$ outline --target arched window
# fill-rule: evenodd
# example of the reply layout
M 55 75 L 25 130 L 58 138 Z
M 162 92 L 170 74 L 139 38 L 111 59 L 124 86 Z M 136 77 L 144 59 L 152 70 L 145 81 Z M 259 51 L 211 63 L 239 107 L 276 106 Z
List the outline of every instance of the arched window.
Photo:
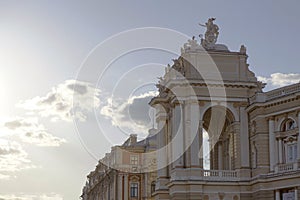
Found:
M 281 126 L 281 131 L 288 131 L 293 129 L 296 128 L 296 124 L 294 120 L 292 119 L 288 119 L 284 121 Z
M 280 135 L 277 136 L 279 153 L 279 163 L 291 163 L 296 162 L 297 158 L 297 140 L 299 139 L 297 136 L 296 127 L 296 123 L 293 119 L 289 118 L 285 120 L 284 120 L 280 126 L 280 131 L 281 131 Z

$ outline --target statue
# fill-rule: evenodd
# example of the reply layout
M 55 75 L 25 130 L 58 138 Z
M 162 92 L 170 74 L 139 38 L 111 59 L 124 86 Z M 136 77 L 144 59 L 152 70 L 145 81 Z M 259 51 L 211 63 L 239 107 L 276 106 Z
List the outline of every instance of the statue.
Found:
M 184 77 L 184 72 L 183 59 L 184 58 L 180 57 L 177 59 L 172 59 L 174 63 L 173 68 L 174 69 L 178 72 L 182 74 Z
M 198 49 L 199 49 L 199 44 L 198 44 L 196 39 L 195 41 L 195 36 L 193 36 L 191 40 L 190 38 L 187 43 L 184 44 L 182 52 L 184 52 L 184 50 L 189 50 L 194 51 Z
M 169 73 L 171 68 L 169 63 L 168 65 L 167 63 L 167 67 L 165 67 L 165 74 Z
M 219 27 L 215 24 L 212 22 L 216 19 L 214 18 L 210 18 L 209 17 L 208 22 L 205 23 L 205 25 L 199 23 L 199 25 L 207 28 L 206 33 L 205 31 L 205 36 L 204 40 L 202 37 L 201 42 L 201 43 L 204 48 L 208 48 L 209 49 L 213 48 L 217 41 L 217 40 L 219 33 Z
M 158 88 L 159 94 L 163 93 L 164 89 L 165 91 L 165 86 L 161 85 L 163 84 L 157 83 L 159 84 L 154 85 Z

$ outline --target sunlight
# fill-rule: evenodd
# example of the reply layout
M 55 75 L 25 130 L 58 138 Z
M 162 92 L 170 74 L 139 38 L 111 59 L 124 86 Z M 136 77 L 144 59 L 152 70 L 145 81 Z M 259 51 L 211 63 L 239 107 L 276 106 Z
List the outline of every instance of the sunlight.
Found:
M 209 148 L 209 137 L 207 132 L 204 128 L 203 131 L 203 165 L 204 169 L 210 169 L 210 156 L 209 151 L 210 153 Z
M 3 113 L 5 109 L 5 108 L 7 105 L 7 97 L 6 99 L 7 90 L 3 80 L 1 76 L 0 79 L 0 113 Z

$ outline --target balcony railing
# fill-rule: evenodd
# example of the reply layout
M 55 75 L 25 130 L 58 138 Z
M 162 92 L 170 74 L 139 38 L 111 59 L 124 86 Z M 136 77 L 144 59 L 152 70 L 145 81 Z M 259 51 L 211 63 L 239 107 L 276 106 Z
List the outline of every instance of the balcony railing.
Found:
M 236 181 L 240 180 L 239 171 L 229 170 L 215 170 L 195 169 L 184 169 L 176 168 L 178 169 L 174 169 L 171 173 L 171 180 L 191 180 L 218 181 Z
M 230 181 L 234 181 L 238 179 L 239 178 L 238 173 L 237 171 L 229 170 L 202 170 L 202 173 L 203 179 L 208 180 L 219 180 Z
M 294 171 L 298 169 L 298 164 L 297 162 L 293 162 L 294 163 L 277 164 L 279 165 L 275 166 L 275 173 L 280 173 L 285 172 Z
M 273 90 L 263 93 L 258 93 L 253 96 L 249 98 L 250 104 L 257 102 L 263 102 L 271 100 L 288 95 L 300 92 L 300 83 L 296 83 L 288 86 L 283 87 Z

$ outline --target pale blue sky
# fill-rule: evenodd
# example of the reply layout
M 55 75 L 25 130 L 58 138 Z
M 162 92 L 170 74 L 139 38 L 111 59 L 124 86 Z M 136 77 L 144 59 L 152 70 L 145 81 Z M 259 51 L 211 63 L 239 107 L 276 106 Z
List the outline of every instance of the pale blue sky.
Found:
M 205 30 L 197 24 L 204 23 L 210 17 L 217 17 L 216 23 L 220 28 L 219 42 L 227 45 L 230 50 L 238 51 L 241 44 L 246 45 L 249 58 L 250 69 L 260 76 L 268 78 L 275 73 L 300 73 L 299 55 L 300 39 L 299 35 L 300 31 L 300 4 L 298 0 L 276 1 L 179 1 L 175 0 L 163 1 L 34 1 L 0 1 L 0 114 L 1 124 L 11 119 L 32 117 L 33 113 L 29 114 L 21 107 L 15 107 L 18 103 L 38 96 L 45 97 L 53 87 L 75 78 L 81 64 L 91 50 L 97 45 L 113 35 L 129 29 L 145 27 L 159 27 L 173 29 L 189 36 L 203 34 Z M 81 146 L 73 123 L 62 120 L 52 122 L 49 118 L 38 115 L 34 115 L 49 133 L 60 138 L 64 138 L 67 142 L 57 147 L 43 147 L 24 142 L 14 135 L 6 134 L 6 129 L 1 129 L 0 136 L 6 140 L 18 142 L 26 153 L 27 157 L 35 167 L 5 173 L 11 176 L 8 180 L 2 180 L 0 175 L 0 195 L 9 195 L 22 196 L 46 194 L 52 196 L 57 194 L 68 200 L 75 199 L 79 197 L 87 173 L 94 168 L 96 162 Z M 173 54 L 145 51 L 121 59 L 114 64 L 116 70 L 123 60 L 125 66 L 154 62 L 163 64 L 172 63 Z M 86 141 L 94 142 L 98 136 L 91 134 L 99 131 L 95 121 L 91 120 L 81 124 L 81 128 L 88 133 L 84 135 Z M 97 156 L 103 155 L 112 144 L 102 142 L 92 151 L 99 151 Z M 109 119 L 103 120 L 104 124 L 109 125 Z M 111 127 L 107 131 L 115 132 L 115 128 Z M 153 74 L 154 81 L 157 76 Z

